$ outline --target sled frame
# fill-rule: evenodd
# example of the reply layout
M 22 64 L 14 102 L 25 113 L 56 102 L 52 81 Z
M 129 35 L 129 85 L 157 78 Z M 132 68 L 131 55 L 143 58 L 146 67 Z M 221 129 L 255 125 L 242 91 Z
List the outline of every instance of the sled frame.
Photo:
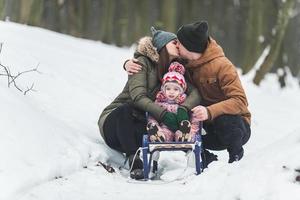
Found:
M 199 125 L 199 131 L 196 133 L 194 142 L 151 142 L 150 143 L 148 134 L 144 135 L 143 136 L 143 145 L 142 156 L 143 162 L 144 180 L 149 180 L 149 174 L 151 169 L 152 157 L 153 153 L 157 151 L 159 152 L 164 151 L 187 151 L 192 150 L 195 155 L 195 165 L 196 173 L 194 174 L 198 175 L 202 172 L 204 167 L 202 157 L 201 159 L 202 147 L 202 140 L 201 136 L 202 126 L 202 122 L 200 122 Z M 149 156 L 147 155 L 150 154 Z

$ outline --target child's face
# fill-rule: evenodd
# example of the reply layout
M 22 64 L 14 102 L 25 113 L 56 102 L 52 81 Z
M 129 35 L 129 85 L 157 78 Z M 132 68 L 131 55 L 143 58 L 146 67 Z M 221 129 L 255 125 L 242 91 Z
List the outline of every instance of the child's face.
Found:
M 178 84 L 174 83 L 169 84 L 167 83 L 165 87 L 165 94 L 169 101 L 170 100 L 174 100 L 180 95 L 181 89 L 180 91 L 180 86 Z

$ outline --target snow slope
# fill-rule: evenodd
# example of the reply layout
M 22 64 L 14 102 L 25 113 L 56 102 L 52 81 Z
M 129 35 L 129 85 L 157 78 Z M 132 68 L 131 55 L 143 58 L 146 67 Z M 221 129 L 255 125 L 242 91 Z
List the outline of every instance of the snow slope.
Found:
M 275 77 L 269 76 L 259 88 L 251 83 L 252 74 L 241 77 L 250 103 L 250 109 L 253 114 L 252 137 L 245 147 L 245 157 L 240 162 L 228 165 L 226 152 L 216 152 L 221 160 L 211 164 L 209 169 L 199 176 L 193 176 L 193 168 L 189 168 L 185 173 L 186 178 L 168 183 L 153 181 L 146 184 L 136 184 L 128 182 L 126 170 L 119 170 L 114 174 L 108 174 L 102 167 L 96 166 L 97 161 L 109 162 L 114 166 L 122 165 L 124 158 L 118 153 L 107 148 L 100 137 L 97 125 L 98 118 L 102 110 L 122 89 L 127 77 L 122 68 L 123 61 L 132 56 L 133 49 L 115 47 L 98 42 L 76 38 L 33 27 L 0 21 L 0 41 L 3 45 L 0 60 L 1 64 L 9 66 L 13 74 L 37 67 L 40 73 L 34 72 L 22 75 L 17 81 L 22 88 L 30 87 L 33 82 L 35 91 L 31 91 L 25 96 L 14 88 L 8 88 L 6 78 L 0 75 L 0 200 L 15 199 L 29 200 L 34 199 L 92 199 L 150 199 L 157 198 L 178 199 L 187 198 L 233 200 L 231 199 L 254 200 L 300 199 L 300 184 L 294 181 L 297 174 L 294 169 L 300 169 L 300 126 L 298 122 L 300 115 L 300 91 L 295 81 L 291 78 L 287 89 L 280 91 Z M 173 180 L 181 175 L 186 166 L 184 153 L 180 152 L 161 155 L 161 166 L 165 167 L 164 176 L 165 180 Z

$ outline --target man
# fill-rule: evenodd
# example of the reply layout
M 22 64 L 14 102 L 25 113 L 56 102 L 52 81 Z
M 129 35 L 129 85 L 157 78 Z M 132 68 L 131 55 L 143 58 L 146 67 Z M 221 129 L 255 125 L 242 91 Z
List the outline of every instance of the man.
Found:
M 251 115 L 247 107 L 248 105 L 247 99 L 239 78 L 238 74 L 234 65 L 226 58 L 222 49 L 209 35 L 207 22 L 198 22 L 182 26 L 177 32 L 179 53 L 181 57 L 188 60 L 187 68 L 191 74 L 194 84 L 198 89 L 202 97 L 201 105 L 191 109 L 197 119 L 204 122 L 204 128 L 208 134 L 203 137 L 203 143 L 205 148 L 213 150 L 220 150 L 227 149 L 229 156 L 229 163 L 240 160 L 243 156 L 244 152 L 243 145 L 247 142 L 250 137 L 251 132 L 250 127 L 251 119 Z
M 222 49 L 209 35 L 207 22 L 198 22 L 182 26 L 177 33 L 178 41 L 177 45 L 180 56 L 188 61 L 186 67 L 192 78 L 194 84 L 198 89 L 202 97 L 201 105 L 195 107 L 192 110 L 193 115 L 200 121 L 204 121 L 203 126 L 207 134 L 203 136 L 203 144 L 205 149 L 218 150 L 227 150 L 229 154 L 229 163 L 240 160 L 244 154 L 243 145 L 249 140 L 251 132 L 250 127 L 251 119 L 251 115 L 247 107 L 248 105 L 247 99 L 239 78 L 238 74 L 234 65 L 226 58 Z M 134 64 L 133 61 L 125 62 L 125 69 L 130 73 L 134 73 L 139 70 L 138 64 Z

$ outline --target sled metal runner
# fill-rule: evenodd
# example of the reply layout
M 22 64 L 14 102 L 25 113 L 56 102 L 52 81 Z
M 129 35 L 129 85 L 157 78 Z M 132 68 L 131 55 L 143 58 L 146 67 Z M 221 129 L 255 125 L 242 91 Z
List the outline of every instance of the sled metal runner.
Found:
M 201 158 L 202 148 L 202 141 L 201 137 L 202 123 L 200 122 L 199 126 L 199 130 L 195 137 L 195 141 L 191 142 L 150 142 L 149 140 L 149 136 L 144 134 L 143 139 L 143 148 L 142 152 L 144 175 L 144 180 L 149 180 L 149 174 L 151 169 L 152 157 L 153 153 L 157 151 L 159 152 L 164 151 L 189 151 L 189 150 L 193 151 L 193 152 L 195 156 L 195 165 L 196 175 L 199 175 L 203 170 L 203 162 Z M 157 162 L 153 160 L 153 168 L 157 168 Z M 147 155 L 150 154 L 149 156 Z

